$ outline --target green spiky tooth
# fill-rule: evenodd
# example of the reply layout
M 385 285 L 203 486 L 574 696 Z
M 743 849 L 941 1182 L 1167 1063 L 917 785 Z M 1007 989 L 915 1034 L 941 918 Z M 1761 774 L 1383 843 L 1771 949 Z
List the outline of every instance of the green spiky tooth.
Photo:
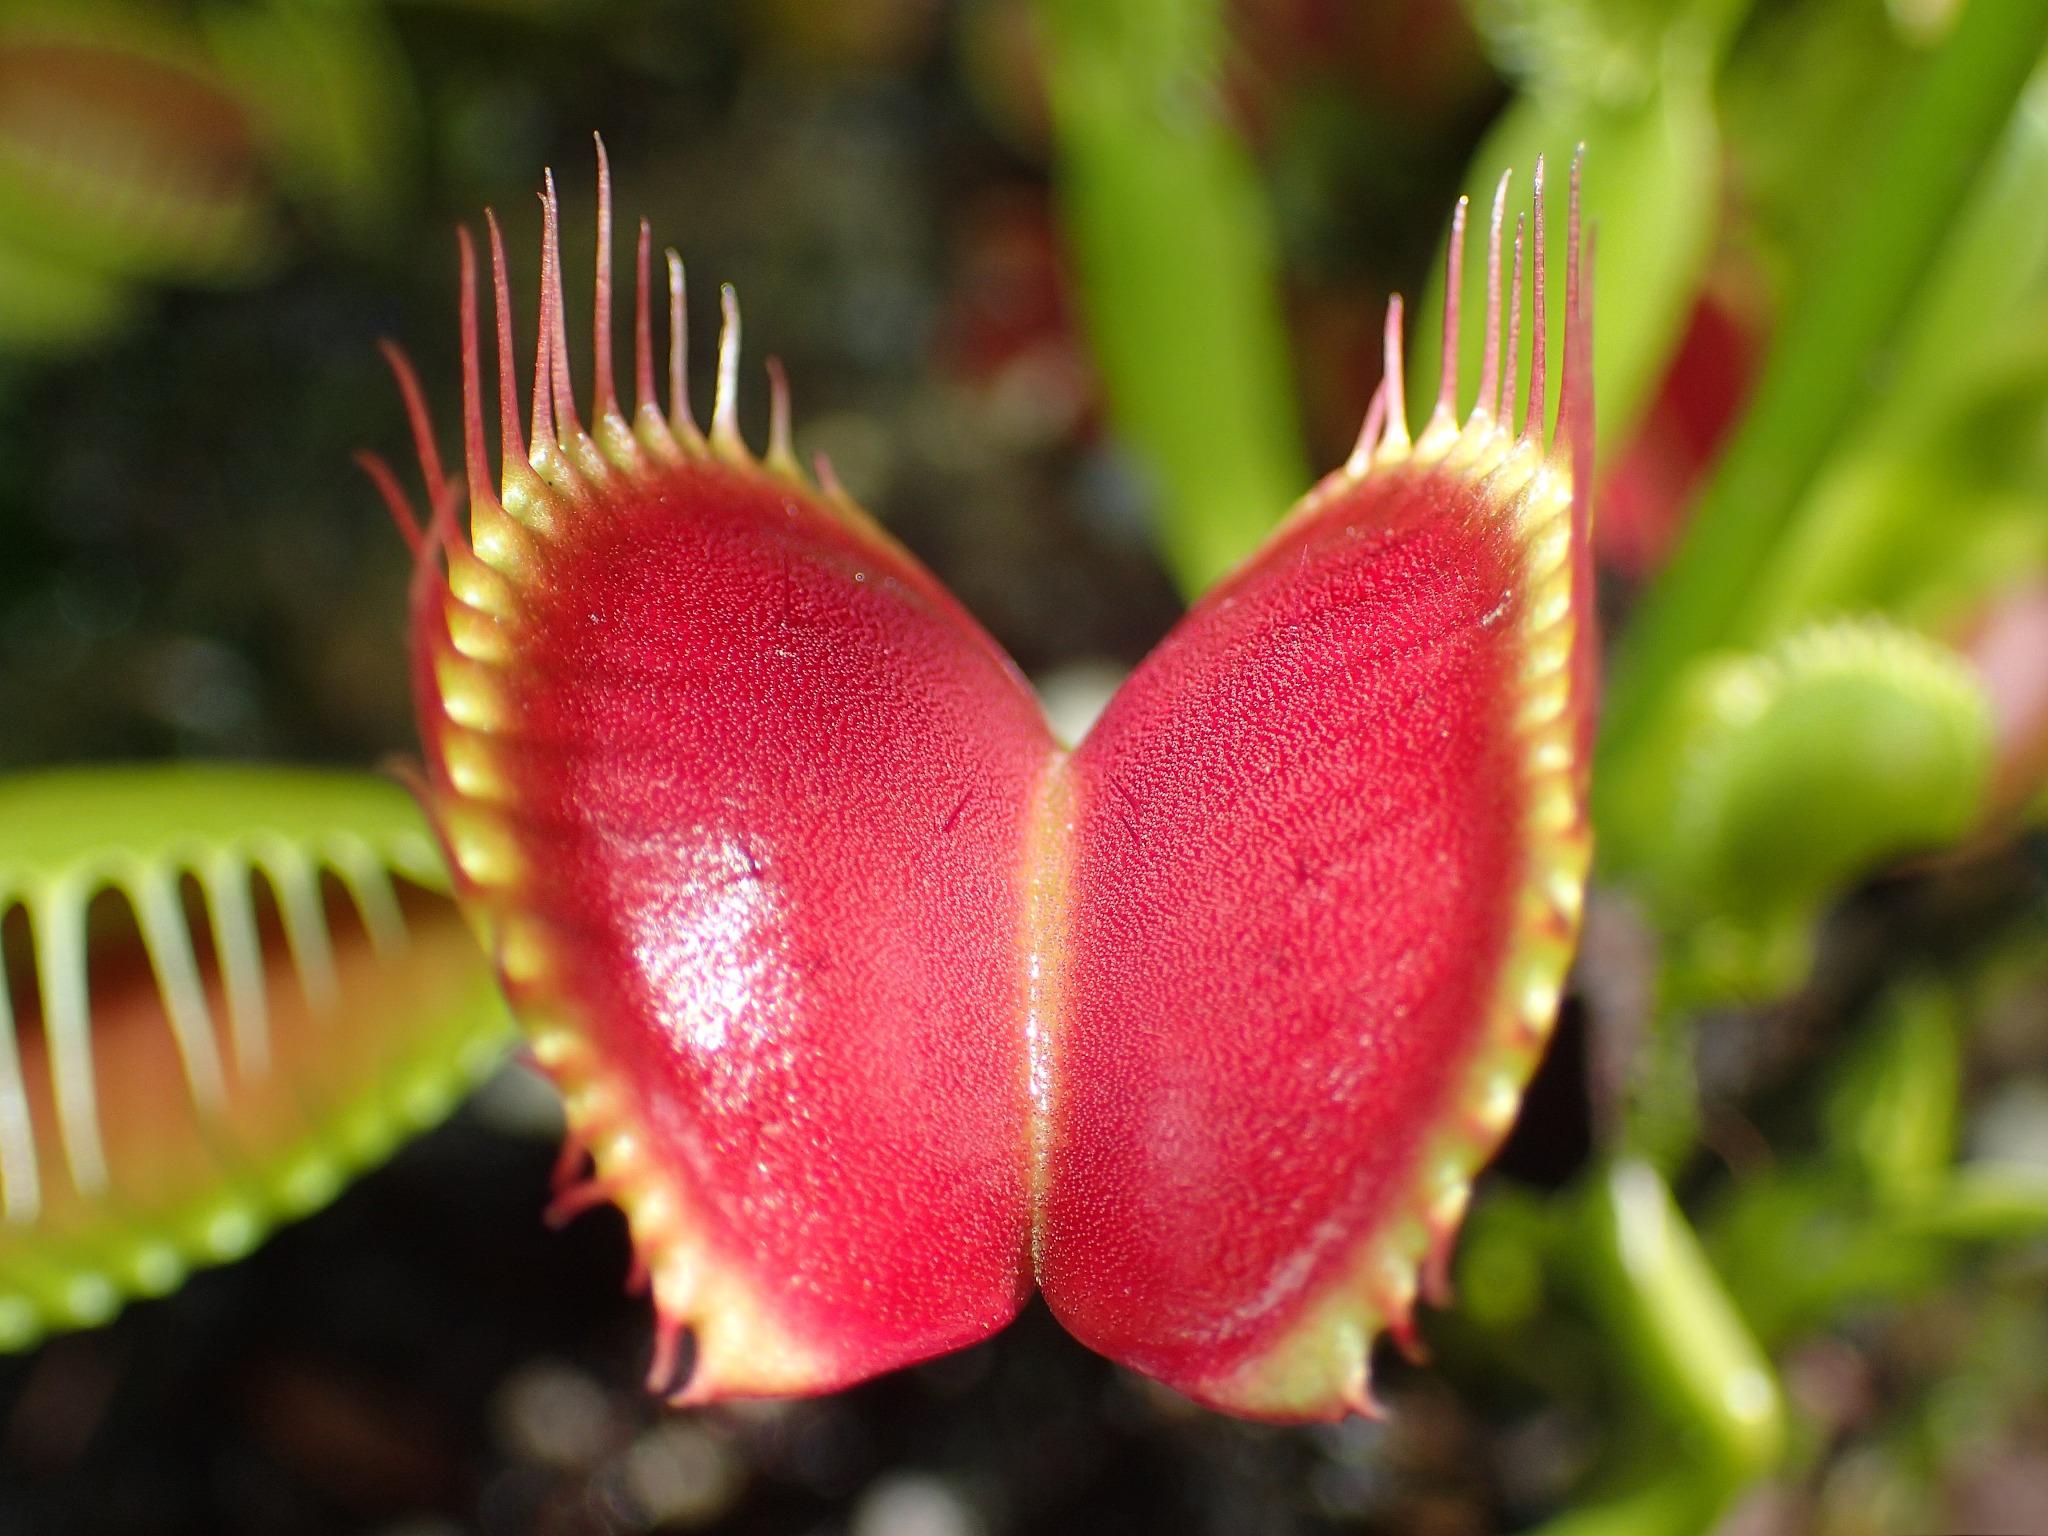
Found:
M 437 1119 L 498 1059 L 510 1028 L 483 959 L 445 894 L 448 876 L 419 810 L 397 785 L 359 775 L 229 768 L 168 767 L 52 772 L 0 782 L 0 915 L 21 908 L 30 932 L 16 975 L 0 975 L 0 1349 L 22 1348 L 47 1331 L 102 1323 L 128 1299 L 172 1291 L 191 1268 L 241 1258 L 278 1224 L 324 1206 L 352 1176 Z M 122 900 L 133 922 L 139 970 L 109 967 L 120 941 L 86 922 L 87 907 L 104 892 Z M 35 1009 L 14 1005 L 32 980 Z

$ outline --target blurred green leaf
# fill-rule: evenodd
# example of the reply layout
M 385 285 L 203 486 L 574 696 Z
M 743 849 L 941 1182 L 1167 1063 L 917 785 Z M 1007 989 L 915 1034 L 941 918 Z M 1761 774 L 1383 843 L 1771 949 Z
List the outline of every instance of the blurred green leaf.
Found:
M 1218 97 L 1223 16 L 1214 0 L 1041 0 L 1037 9 L 1050 57 L 1049 85 L 1058 147 L 1056 174 L 1067 234 L 1078 268 L 1087 325 L 1117 427 L 1158 483 L 1161 550 L 1185 595 L 1194 596 L 1247 555 L 1308 485 L 1280 305 L 1274 238 L 1265 196 L 1248 155 L 1225 121 Z
M 1868 1198 L 1838 1171 L 1806 1165 L 1752 1173 L 1728 1186 L 1703 1220 L 1705 1242 L 1735 1301 L 1765 1347 L 1774 1348 L 1797 1335 L 1836 1320 L 1850 1307 L 1890 1302 L 1936 1285 L 1945 1270 L 1940 1245 L 1908 1239 L 1891 1223 L 1874 1220 Z
M 259 121 L 270 147 L 278 179 L 299 202 L 322 213 L 339 229 L 360 239 L 388 232 L 397 195 L 409 188 L 421 136 L 408 65 L 380 9 L 369 5 L 324 5 L 282 0 L 256 5 L 214 2 L 202 14 L 211 46 Z
M 1962 1067 L 1959 1008 L 1951 989 L 1936 979 L 1924 977 L 1894 988 L 1881 1003 L 1877 1018 L 1835 1076 L 1824 1113 L 1831 1151 L 1851 1164 L 1879 1203 L 1896 1204 L 1925 1193 L 1943 1177 L 1954 1155 Z
M 129 289 L 123 282 L 14 244 L 0 236 L 0 348 L 18 355 L 60 349 L 91 340 L 116 328 L 131 314 L 135 303 Z
M 1769 652 L 1710 661 L 1697 669 L 1690 684 L 1685 727 L 1672 730 L 1653 801 L 1662 812 L 1641 824 L 1614 829 L 1616 865 L 1641 875 L 1665 929 L 1681 942 L 1693 997 L 1770 995 L 1800 982 L 1822 906 L 1842 885 L 1891 857 L 1952 842 L 1974 825 L 1982 809 L 1992 761 L 1992 721 L 1976 678 L 1956 654 L 1907 630 L 1875 621 L 1818 626 L 1790 637 Z
M 1663 1180 L 1647 1164 L 1625 1159 L 1602 1171 L 1587 1189 L 1580 1251 L 1580 1275 L 1636 1386 L 1671 1424 L 1683 1453 L 1738 1485 L 1773 1466 L 1784 1444 L 1784 1407 L 1768 1361 Z
M 1919 1198 L 1901 1211 L 1901 1228 L 1915 1234 L 1960 1240 L 1998 1242 L 2041 1242 L 2048 1239 L 2048 1168 L 2030 1163 L 1965 1163 L 1943 1181 L 1922 1191 Z
M 1614 658 L 1595 785 L 1597 821 L 1636 821 L 1656 814 L 1662 786 L 1646 781 L 1678 678 L 1701 651 L 1722 642 L 1797 505 L 1858 411 L 1879 393 L 1887 373 L 1884 362 L 1933 258 L 2048 40 L 2048 7 L 2035 0 L 1973 0 L 1882 131 L 1882 143 L 1849 197 L 1828 256 L 1805 269 L 1745 419 L 1692 519 L 1679 553 L 1643 601 Z
M 2005 140 L 1902 327 L 1892 385 L 1801 507 L 1734 626 L 1739 637 L 1753 641 L 1781 633 L 1814 616 L 1846 611 L 1880 610 L 1923 624 L 1947 621 L 1991 591 L 2048 566 L 2048 76 L 2037 76 L 2013 117 Z
M 1535 1528 L 1528 1536 L 1697 1536 L 1713 1527 L 1729 1492 L 1722 1479 L 1681 1462 L 1664 1468 L 1659 1476 L 1620 1493 L 1598 1495 L 1573 1509 Z

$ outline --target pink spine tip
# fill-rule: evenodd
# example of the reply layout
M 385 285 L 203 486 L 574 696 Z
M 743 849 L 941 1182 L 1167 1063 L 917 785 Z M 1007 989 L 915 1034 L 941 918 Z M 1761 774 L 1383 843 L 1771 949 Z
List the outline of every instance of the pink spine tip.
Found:
M 492 259 L 498 367 L 498 380 L 502 473 L 507 482 L 531 471 L 518 418 L 518 401 L 514 365 L 509 284 L 502 232 L 493 211 L 485 210 Z
M 669 369 L 671 426 L 687 445 L 702 447 L 703 437 L 696 423 L 690 400 L 687 370 L 687 317 L 685 268 L 679 254 L 673 247 L 665 251 L 668 277 L 670 332 Z
M 574 440 L 582 431 L 574 394 L 567 341 L 566 308 L 563 298 L 559 233 L 559 202 L 551 169 L 545 173 L 543 274 L 545 287 L 543 329 L 547 331 L 553 420 L 558 437 L 565 442 Z
M 424 557 L 426 550 L 425 532 L 408 496 L 403 489 L 389 463 L 379 455 L 367 450 L 357 450 L 353 459 L 371 481 L 388 510 L 397 529 L 408 550 L 416 561 Z
M 770 430 L 767 462 L 782 470 L 795 471 L 799 465 L 794 450 L 790 388 L 787 373 L 779 357 L 771 355 L 766 360 L 765 366 L 770 382 Z
M 1405 448 L 1409 441 L 1406 412 L 1402 332 L 1403 320 L 1403 299 L 1398 293 L 1389 298 L 1383 336 L 1383 373 L 1382 390 L 1385 396 L 1385 432 L 1387 442 L 1399 448 Z
M 1502 371 L 1500 403 L 1497 415 L 1503 429 L 1513 433 L 1518 405 L 1517 392 L 1520 369 L 1520 336 L 1522 305 L 1525 216 L 1518 214 L 1512 256 L 1512 272 L 1507 309 L 1506 336 L 1506 364 Z
M 823 493 L 832 499 L 847 499 L 847 493 L 828 455 L 821 451 L 814 455 L 813 462 L 814 474 Z
M 481 384 L 476 258 L 473 240 L 467 228 L 458 228 L 464 470 L 472 503 L 490 496 L 486 453 Z
M 726 450 L 745 454 L 745 444 L 738 425 L 738 370 L 742 340 L 742 321 L 736 290 L 732 284 L 726 282 L 720 289 L 722 323 L 718 346 L 717 370 L 710 435 L 713 442 Z
M 657 409 L 653 353 L 651 304 L 651 257 L 652 239 L 650 222 L 643 218 L 639 225 L 636 260 L 635 333 L 635 413 Z
M 387 338 L 379 340 L 378 347 L 397 383 L 408 419 L 429 505 L 438 504 L 447 495 L 447 483 L 435 436 L 431 415 L 420 381 L 407 356 L 396 343 Z
M 1463 289 L 1463 256 L 1469 199 L 1461 194 L 1454 207 L 1446 258 L 1446 274 L 1439 390 L 1432 418 L 1433 423 L 1440 418 L 1447 425 L 1454 419 L 1460 367 L 1460 319 Z
M 1385 425 L 1387 409 L 1386 391 L 1384 379 L 1376 386 L 1366 409 L 1360 431 L 1356 439 L 1347 467 L 1354 474 L 1363 472 L 1369 465 Z
M 1473 410 L 1475 416 L 1496 409 L 1500 374 L 1502 243 L 1505 208 L 1512 174 L 1511 170 L 1503 173 L 1496 187 L 1489 220 L 1485 333 L 1481 376 Z
M 597 198 L 593 333 L 593 416 L 600 421 L 619 415 L 613 368 L 613 272 L 612 267 L 613 211 L 611 172 L 602 134 L 593 134 L 597 164 Z

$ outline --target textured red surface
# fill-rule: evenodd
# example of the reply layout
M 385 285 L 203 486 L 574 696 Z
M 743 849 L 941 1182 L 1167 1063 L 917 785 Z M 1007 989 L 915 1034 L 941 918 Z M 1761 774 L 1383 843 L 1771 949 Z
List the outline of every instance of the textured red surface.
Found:
M 611 384 L 609 184 L 601 155 L 595 350 L 600 451 L 581 433 L 567 371 L 552 186 L 547 201 L 531 452 L 521 438 L 510 341 L 510 294 L 494 223 L 500 433 L 516 526 L 488 490 L 475 259 L 463 239 L 464 464 L 476 549 L 453 548 L 445 588 L 435 539 L 452 504 L 417 380 L 394 352 L 435 517 L 431 537 L 374 459 L 365 463 L 420 560 L 415 651 L 430 802 L 514 1004 L 567 1093 L 572 1146 L 588 1149 L 597 1180 L 571 1200 L 612 1197 L 625 1207 L 657 1300 L 653 1379 L 664 1385 L 684 1327 L 701 1346 L 679 1399 L 823 1391 L 984 1336 L 1008 1320 L 1036 1280 L 1055 1311 L 1090 1345 L 1218 1407 L 1279 1419 L 1370 1411 L 1368 1348 L 1382 1330 L 1408 1336 L 1419 1268 L 1442 1264 L 1475 1168 L 1497 1144 L 1547 1033 L 1575 931 L 1588 846 L 1582 806 L 1594 680 L 1586 503 L 1569 499 L 1590 472 L 1589 332 L 1580 304 L 1575 171 L 1562 400 L 1553 439 L 1538 412 L 1513 437 L 1521 226 L 1507 290 L 1505 346 L 1489 343 L 1476 408 L 1462 435 L 1450 428 L 1454 372 L 1420 443 L 1410 445 L 1403 402 L 1399 300 L 1389 306 L 1384 378 L 1351 465 L 1160 645 L 1069 756 L 994 643 L 934 580 L 838 496 L 800 490 L 790 440 L 788 394 L 774 365 L 768 466 L 747 453 L 734 395 L 740 317 L 729 289 L 708 437 L 688 419 L 681 263 L 670 253 L 670 414 L 655 405 L 650 230 L 642 223 L 635 274 L 635 425 L 629 432 Z M 1545 401 L 1542 166 L 1531 225 L 1529 401 Z M 1488 327 L 1501 320 L 1505 181 L 1488 240 Z
M 1056 1057 L 1041 1282 L 1056 1313 L 1085 1342 L 1199 1397 L 1278 1337 L 1355 1262 L 1360 1245 L 1408 1187 L 1419 1143 L 1448 1113 L 1454 1075 L 1484 1031 L 1524 864 L 1524 764 L 1511 728 L 1518 697 L 1519 555 L 1468 481 L 1404 469 L 1342 493 L 1204 600 L 1131 679 L 1071 762 L 1076 815 L 1065 1011 Z
M 562 510 L 572 529 L 522 581 L 504 725 L 489 736 L 524 870 L 512 906 L 552 934 L 552 971 L 513 996 L 525 1012 L 571 1018 L 633 1100 L 622 1116 L 681 1195 L 691 1233 L 773 1327 L 819 1357 L 800 1379 L 819 1391 L 986 1336 L 1015 1313 L 1034 1281 L 1082 1340 L 1198 1397 L 1237 1407 L 1226 1384 L 1347 1283 L 1373 1235 L 1410 1210 L 1421 1143 L 1459 1109 L 1454 1084 L 1485 1032 L 1526 871 L 1524 743 L 1517 739 L 1521 555 L 1484 486 L 1441 471 L 1393 468 L 1331 496 L 1192 612 L 1130 681 L 1074 756 L 1062 759 L 1026 686 L 966 613 L 905 555 L 764 474 L 696 461 Z M 721 1390 L 747 1391 L 746 1363 L 726 1361 Z
M 640 1132 L 689 1195 L 688 1218 L 776 1323 L 832 1360 L 819 1390 L 983 1337 L 1010 1318 L 1028 1293 L 1027 1136 L 1017 963 L 1021 823 L 1052 745 L 1030 691 L 988 639 L 920 568 L 768 477 L 698 461 L 586 512 L 525 594 L 511 731 L 492 738 L 516 791 L 518 840 L 535 877 L 521 905 L 573 942 L 551 990 L 569 998 L 604 1056 L 636 1086 Z

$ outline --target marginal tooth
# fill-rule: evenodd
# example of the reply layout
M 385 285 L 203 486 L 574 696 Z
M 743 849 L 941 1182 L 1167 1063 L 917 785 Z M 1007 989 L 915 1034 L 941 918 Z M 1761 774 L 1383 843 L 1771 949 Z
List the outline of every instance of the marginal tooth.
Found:
M 457 601 L 445 605 L 449 640 L 461 655 L 481 665 L 503 668 L 514 659 L 515 647 L 502 622 Z
M 497 754 L 486 735 L 456 727 L 443 729 L 437 738 L 442 768 L 455 791 L 464 798 L 495 804 L 507 804 L 515 800 L 515 791 L 502 772 Z
M 645 1386 L 650 1393 L 666 1395 L 682 1390 L 686 1383 L 678 1382 L 686 1324 L 680 1318 L 657 1305 L 653 1351 Z
M 1522 1084 L 1518 1073 L 1494 1060 L 1487 1058 L 1473 1074 L 1469 1086 L 1467 1115 L 1472 1126 L 1489 1144 L 1504 1134 L 1512 1123 L 1520 1105 Z
M 1455 413 L 1460 367 L 1460 323 L 1463 289 L 1463 253 L 1469 199 L 1461 194 L 1454 206 L 1451 230 L 1447 245 L 1442 348 L 1438 397 L 1422 439 L 1432 453 L 1445 451 L 1459 436 Z
M 466 660 L 451 650 L 436 657 L 434 661 L 435 679 L 444 712 L 451 721 L 468 730 L 486 733 L 501 730 L 506 723 L 507 713 L 504 702 L 488 671 L 474 662 Z
M 1344 468 L 1344 473 L 1355 480 L 1369 472 L 1384 429 L 1387 409 L 1386 385 L 1384 378 L 1371 397 L 1356 441 Z
M 443 807 L 444 832 L 458 868 L 473 885 L 489 888 L 506 888 L 518 883 L 524 866 L 513 838 L 497 817 L 467 803 Z
M 1433 1306 L 1446 1307 L 1453 1303 L 1451 1269 L 1459 1227 L 1455 1224 L 1436 1234 L 1421 1267 L 1421 1292 Z
M 1382 390 L 1385 396 L 1385 425 L 1377 457 L 1405 458 L 1412 448 L 1406 417 L 1403 340 L 1402 336 L 1403 300 L 1397 293 L 1390 298 L 1386 313 L 1383 337 L 1383 369 Z
M 1558 915 L 1574 932 L 1581 917 L 1585 894 L 1583 859 L 1572 867 L 1557 867 L 1548 871 L 1544 880 L 1546 895 Z
M 678 251 L 670 248 L 665 251 L 668 276 L 670 319 L 669 371 L 670 375 L 670 432 L 685 453 L 703 454 L 707 447 L 705 439 L 696 423 L 690 402 L 687 369 L 687 317 L 685 269 Z
M 1518 726 L 1524 732 L 1532 732 L 1553 724 L 1563 717 L 1570 697 L 1570 680 L 1567 675 L 1555 672 L 1537 674 L 1532 669 L 1527 675 L 1527 689 L 1520 708 Z
M 1501 348 L 1501 260 L 1505 205 L 1512 173 L 1511 169 L 1502 173 L 1493 200 L 1489 225 L 1487 279 L 1487 304 L 1481 377 L 1467 428 L 1476 426 L 1489 432 L 1497 426 L 1493 412 L 1497 403 Z
M 261 945 L 251 891 L 251 870 L 238 852 L 219 849 L 201 863 L 197 871 L 205 896 L 212 938 L 223 985 L 238 1076 L 246 1083 L 267 1076 L 270 1065 L 269 1015 Z
M 1517 214 L 1512 256 L 1512 278 L 1508 295 L 1504 358 L 1500 382 L 1500 399 L 1495 414 L 1503 432 L 1513 435 L 1517 406 L 1517 389 L 1520 370 L 1520 328 L 1523 303 L 1522 291 L 1525 215 Z
M 108 1176 L 98 1120 L 88 995 L 85 913 L 89 892 L 67 880 L 34 891 L 28 900 L 46 1039 L 61 1138 L 75 1189 L 89 1197 L 105 1192 Z
M 1418 1285 L 1415 1260 L 1383 1252 L 1376 1261 L 1369 1285 L 1374 1304 L 1381 1315 L 1383 1325 L 1406 1355 L 1413 1359 L 1421 1357 L 1422 1344 L 1414 1326 Z
M 254 863 L 263 871 L 277 903 L 287 942 L 307 1005 L 316 1014 L 329 1015 L 339 1007 L 339 984 L 317 867 L 296 844 L 280 838 L 264 838 L 256 850 Z
M 524 533 L 551 540 L 561 535 L 562 500 L 548 482 L 529 466 L 524 474 L 509 479 L 500 496 L 492 503 L 473 503 L 471 542 L 476 555 L 494 570 L 516 581 L 529 568 L 538 548 Z
M 614 1192 L 609 1183 L 601 1179 L 571 1180 L 556 1190 L 544 1211 L 543 1220 L 549 1227 L 559 1229 L 588 1211 L 611 1200 Z
M 828 499 L 837 503 L 852 504 L 852 499 L 841 481 L 831 460 L 823 451 L 814 454 L 813 464 L 815 477 L 822 494 Z
M 769 468 L 793 480 L 802 480 L 801 466 L 794 452 L 788 377 L 778 357 L 769 357 L 766 366 L 771 385 L 771 418 L 769 447 L 765 462 Z
M 357 909 L 374 953 L 387 957 L 403 954 L 410 945 L 410 934 L 391 874 L 368 843 L 352 835 L 333 838 L 327 850 L 330 867 L 346 888 Z
M 737 462 L 751 462 L 751 456 L 738 427 L 738 372 L 741 344 L 741 315 L 735 288 L 729 283 L 721 287 L 722 328 L 719 340 L 716 390 L 714 400 L 710 441 L 713 450 L 722 458 Z
M 617 398 L 613 358 L 613 203 L 609 160 L 601 135 L 594 135 L 597 164 L 597 198 L 593 300 L 593 423 L 595 440 L 609 466 L 630 471 L 640 463 L 637 445 Z
M 553 970 L 552 947 L 541 924 L 523 916 L 509 913 L 500 929 L 497 962 L 508 984 L 518 987 L 531 987 L 544 981 Z M 578 1038 L 571 1029 L 558 1028 L 534 1034 L 530 1042 L 536 1058 L 545 1066 L 561 1066 L 566 1059 L 566 1044 Z
M 1342 1400 L 1351 1412 L 1365 1418 L 1377 1421 L 1387 1418 L 1386 1408 L 1373 1391 L 1369 1355 L 1362 1353 L 1348 1377 L 1341 1394 Z
M 519 609 L 514 587 L 504 574 L 468 551 L 450 551 L 448 562 L 448 584 L 450 592 L 461 604 L 478 613 L 508 624 L 516 619 Z
M 500 500 L 534 483 L 519 422 L 518 393 L 514 365 L 510 294 L 502 231 L 492 210 L 485 210 L 491 257 L 498 381 L 497 385 L 501 447 Z M 472 485 L 473 501 L 481 500 L 480 490 Z
M 8 1222 L 26 1224 L 35 1221 L 40 1205 L 40 1185 L 34 1134 L 20 1060 L 11 996 L 11 984 L 5 968 L 4 954 L 0 954 L 0 1195 Z M 6 1328 L 0 1325 L 0 1344 L 5 1344 Z M 8 904 L 0 901 L 0 913 Z
M 215 1029 L 200 978 L 175 872 L 150 868 L 139 872 L 125 885 L 125 893 L 134 909 L 193 1101 L 203 1113 L 216 1114 L 224 1107 L 225 1094 Z

